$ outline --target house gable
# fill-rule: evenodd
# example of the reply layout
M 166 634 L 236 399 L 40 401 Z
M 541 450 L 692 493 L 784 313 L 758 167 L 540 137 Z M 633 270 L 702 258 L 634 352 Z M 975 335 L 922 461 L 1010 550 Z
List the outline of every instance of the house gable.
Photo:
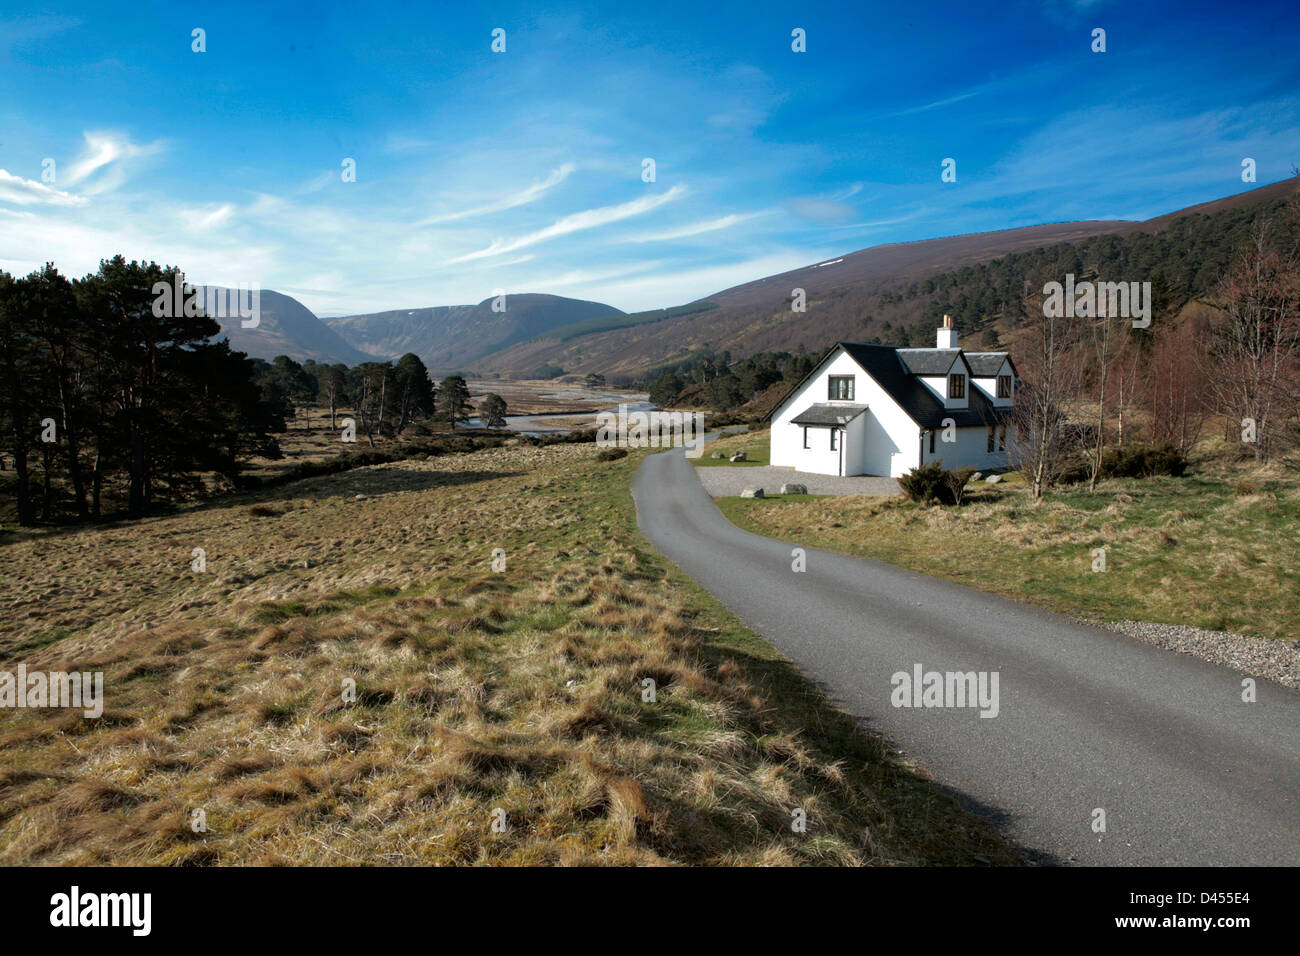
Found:
M 951 466 L 998 467 L 1006 463 L 1005 428 L 1013 402 L 996 398 L 998 377 L 1014 369 L 1006 353 L 967 353 L 959 347 L 950 323 L 946 323 L 936 349 L 907 349 L 839 341 L 771 410 L 771 464 L 822 474 L 885 474 L 898 476 L 921 463 L 945 459 Z
M 900 350 L 890 347 L 845 342 L 840 343 L 881 386 L 919 427 L 924 429 L 941 428 L 946 419 L 952 419 L 956 427 L 984 426 L 999 418 L 992 405 L 977 391 L 973 392 L 967 387 L 968 400 L 965 407 L 953 407 L 946 404 L 933 388 L 926 385 L 919 376 L 910 373 L 897 354 Z M 969 367 L 963 360 L 961 370 L 968 375 Z
M 900 474 L 913 464 L 919 449 L 920 429 L 873 373 L 852 355 L 841 342 L 793 389 L 772 409 L 771 464 L 826 474 Z M 852 379 L 852 398 L 829 399 L 831 379 L 841 377 Z M 892 361 L 902 375 L 901 368 L 895 357 Z

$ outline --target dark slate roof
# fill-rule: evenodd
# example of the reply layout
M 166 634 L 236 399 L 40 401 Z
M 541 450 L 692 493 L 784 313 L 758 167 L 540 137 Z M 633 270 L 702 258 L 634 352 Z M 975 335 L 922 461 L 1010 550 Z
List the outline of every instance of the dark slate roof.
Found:
M 960 349 L 897 349 L 898 357 L 912 374 L 928 376 L 946 375 L 960 353 Z
M 978 353 L 966 352 L 965 356 L 973 374 L 978 377 L 990 377 L 995 376 L 1008 356 L 1008 352 L 986 352 Z
M 957 427 L 978 426 L 1005 422 L 1009 416 L 1009 409 L 994 407 L 980 389 L 972 387 L 967 389 L 969 407 L 965 409 L 946 409 L 940 399 L 904 365 L 900 355 L 902 351 L 893 347 L 840 341 L 839 345 L 890 395 L 921 428 L 940 428 L 944 418 L 952 418 Z
M 811 406 L 791 420 L 792 424 L 816 426 L 833 426 L 844 425 L 869 409 L 867 405 L 833 405 L 817 403 Z

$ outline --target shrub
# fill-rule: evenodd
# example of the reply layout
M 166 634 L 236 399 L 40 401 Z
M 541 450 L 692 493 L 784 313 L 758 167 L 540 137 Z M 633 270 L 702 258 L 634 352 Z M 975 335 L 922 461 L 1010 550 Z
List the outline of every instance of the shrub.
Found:
M 597 454 L 596 459 L 603 462 L 618 460 L 627 457 L 628 451 L 623 448 L 606 448 L 600 450 Z
M 968 467 L 944 472 L 943 479 L 943 488 L 951 499 L 951 504 L 958 506 L 962 504 L 967 485 L 975 470 Z
M 1128 445 L 1103 451 L 1098 478 L 1143 478 L 1166 475 L 1180 478 L 1185 472 L 1188 464 L 1185 456 L 1172 445 Z M 1091 467 L 1086 459 L 1079 459 L 1065 469 L 1058 480 L 1062 484 L 1073 484 L 1088 481 Z
M 897 479 L 905 496 L 910 500 L 925 504 L 934 503 L 949 505 L 958 505 L 962 502 L 968 481 L 973 473 L 973 469 L 965 468 L 949 471 L 943 470 L 941 463 L 935 462 L 912 469 L 909 473 Z
M 1102 455 L 1101 476 L 1109 478 L 1135 477 L 1142 478 L 1165 475 L 1179 477 L 1183 475 L 1187 466 L 1186 457 L 1172 445 L 1165 444 L 1154 446 L 1131 445 L 1108 450 Z

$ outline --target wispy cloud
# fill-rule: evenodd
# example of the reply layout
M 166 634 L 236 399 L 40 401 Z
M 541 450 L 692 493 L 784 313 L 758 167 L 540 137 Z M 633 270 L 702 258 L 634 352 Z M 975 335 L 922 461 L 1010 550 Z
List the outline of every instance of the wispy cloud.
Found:
M 450 263 L 461 263 L 511 252 L 572 233 L 598 227 L 646 213 L 686 194 L 686 186 L 676 184 L 666 192 L 645 197 L 620 204 L 583 211 L 562 218 L 546 228 L 509 240 L 496 240 L 486 248 L 450 259 Z
M 339 174 L 336 171 L 326 170 L 320 173 L 299 187 L 297 191 L 298 195 L 305 195 L 318 192 L 328 186 L 338 178 Z
M 690 237 L 724 229 L 766 214 L 762 212 L 745 214 L 731 214 L 713 219 L 699 221 L 675 228 L 657 232 L 639 234 L 625 237 L 619 242 L 628 243 L 638 243 L 668 241 Z
M 961 94 L 922 105 L 886 114 L 889 117 L 899 117 L 931 111 L 969 99 L 977 95 L 979 91 L 970 91 Z
M 40 204 L 60 206 L 72 206 L 85 204 L 85 198 L 55 189 L 46 184 L 26 179 L 11 174 L 0 168 L 0 200 L 20 205 L 31 205 Z
M 429 217 L 418 222 L 416 226 L 423 226 L 454 221 L 512 209 L 535 202 L 570 176 L 576 169 L 575 164 L 567 163 L 552 171 L 547 178 L 520 191 L 496 201 L 457 212 Z
M 85 147 L 81 157 L 73 163 L 60 175 L 63 181 L 70 185 L 77 185 L 91 179 L 80 191 L 88 196 L 113 191 L 125 181 L 126 175 L 122 162 L 156 154 L 163 149 L 162 141 L 142 145 L 134 143 L 128 136 L 108 131 L 88 131 L 84 133 Z
M 235 211 L 234 204 L 226 203 L 214 209 L 199 209 L 183 210 L 181 214 L 183 220 L 190 231 L 204 231 L 225 224 L 232 216 Z

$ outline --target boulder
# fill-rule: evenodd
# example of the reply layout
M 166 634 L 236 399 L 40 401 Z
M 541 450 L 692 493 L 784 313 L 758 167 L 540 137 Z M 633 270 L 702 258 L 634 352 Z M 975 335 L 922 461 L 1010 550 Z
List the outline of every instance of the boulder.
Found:
M 1002 480 L 1002 476 L 997 474 L 992 474 L 983 479 L 987 484 L 996 484 Z
M 713 451 L 710 456 L 711 459 L 720 460 L 725 458 L 724 454 L 720 451 Z
M 765 498 L 764 490 L 761 488 L 747 488 L 741 491 L 741 498 Z
M 981 480 L 985 477 L 981 471 L 975 471 L 971 476 L 969 480 L 973 482 Z
M 729 460 L 732 462 L 747 461 L 747 455 L 743 450 L 732 454 Z
M 798 483 L 786 483 L 781 486 L 780 491 L 780 495 L 808 495 L 808 490 L 806 485 Z

